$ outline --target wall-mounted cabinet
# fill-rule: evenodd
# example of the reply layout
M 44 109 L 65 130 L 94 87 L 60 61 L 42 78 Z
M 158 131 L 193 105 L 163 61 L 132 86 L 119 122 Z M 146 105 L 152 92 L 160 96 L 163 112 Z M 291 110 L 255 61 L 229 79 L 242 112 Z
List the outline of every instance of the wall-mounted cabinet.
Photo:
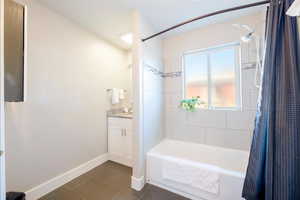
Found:
M 4 3 L 5 7 L 4 12 L 4 59 L 5 81 L 5 101 L 10 102 L 20 102 L 24 101 L 24 70 L 25 58 L 24 54 L 25 50 L 25 7 L 19 4 L 12 0 L 5 0 Z

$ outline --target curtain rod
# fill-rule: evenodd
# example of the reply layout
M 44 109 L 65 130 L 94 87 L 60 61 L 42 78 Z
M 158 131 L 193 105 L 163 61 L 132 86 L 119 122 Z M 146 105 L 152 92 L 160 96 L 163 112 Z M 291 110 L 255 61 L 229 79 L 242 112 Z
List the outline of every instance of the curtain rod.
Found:
M 188 20 L 179 24 L 173 26 L 157 33 L 150 36 L 146 38 L 142 39 L 142 42 L 144 42 L 158 36 L 170 31 L 177 28 L 182 26 L 193 22 L 198 20 L 206 18 L 212 16 L 228 12 L 243 9 L 258 6 L 270 3 L 270 1 L 268 0 L 266 1 L 262 1 L 250 4 L 248 4 L 231 8 L 218 11 L 214 12 L 201 16 Z

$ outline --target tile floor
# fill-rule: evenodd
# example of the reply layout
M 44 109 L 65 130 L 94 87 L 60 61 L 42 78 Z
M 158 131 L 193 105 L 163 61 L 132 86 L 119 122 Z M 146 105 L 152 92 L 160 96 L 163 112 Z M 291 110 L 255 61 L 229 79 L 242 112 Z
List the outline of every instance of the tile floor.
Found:
M 41 200 L 188 200 L 188 199 L 177 195 L 154 186 L 150 185 L 146 185 L 142 191 L 138 192 L 135 191 L 130 188 L 131 176 L 132 173 L 131 168 L 129 168 L 110 161 L 104 164 L 85 174 L 77 178 L 40 199 Z

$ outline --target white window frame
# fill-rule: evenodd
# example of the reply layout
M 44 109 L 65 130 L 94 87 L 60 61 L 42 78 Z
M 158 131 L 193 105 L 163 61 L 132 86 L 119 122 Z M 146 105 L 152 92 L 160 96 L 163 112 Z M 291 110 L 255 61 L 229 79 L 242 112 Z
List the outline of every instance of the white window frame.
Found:
M 241 47 L 240 42 L 236 42 L 232 43 L 228 43 L 223 45 L 202 49 L 198 49 L 184 52 L 182 56 L 183 76 L 183 97 L 185 100 L 186 96 L 186 90 L 187 92 L 186 85 L 186 75 L 185 56 L 190 54 L 201 53 L 205 54 L 207 55 L 208 71 L 208 107 L 206 108 L 200 108 L 198 109 L 211 110 L 241 110 L 242 108 L 242 95 L 241 66 Z M 211 68 L 209 55 L 214 52 L 222 50 L 226 50 L 224 49 L 234 49 L 235 51 L 235 78 L 236 98 L 236 102 L 237 106 L 233 107 L 220 107 L 212 106 L 211 101 L 211 92 L 212 88 L 211 77 Z

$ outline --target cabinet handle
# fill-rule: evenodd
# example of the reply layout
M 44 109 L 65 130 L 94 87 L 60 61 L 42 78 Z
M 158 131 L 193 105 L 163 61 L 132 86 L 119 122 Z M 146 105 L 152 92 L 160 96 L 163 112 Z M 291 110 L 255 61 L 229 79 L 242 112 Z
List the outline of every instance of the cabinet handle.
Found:
M 127 133 L 125 128 L 124 131 L 124 135 L 127 136 Z

